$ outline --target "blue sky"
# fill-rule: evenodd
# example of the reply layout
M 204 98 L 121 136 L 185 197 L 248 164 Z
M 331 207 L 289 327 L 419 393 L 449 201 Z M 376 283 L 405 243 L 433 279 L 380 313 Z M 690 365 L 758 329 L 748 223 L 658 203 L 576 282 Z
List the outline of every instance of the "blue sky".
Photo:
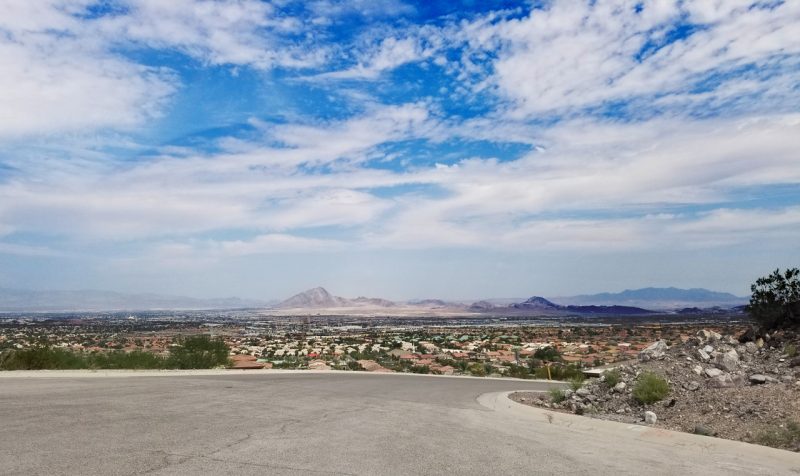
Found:
M 341 295 L 372 295 L 398 299 L 436 297 L 459 299 L 540 294 L 553 296 L 648 286 L 701 286 L 745 295 L 752 280 L 776 267 L 797 266 L 800 225 L 800 3 L 775 1 L 404 2 L 399 0 L 305 1 L 10 0 L 0 21 L 0 252 L 0 287 L 49 289 L 103 289 L 272 299 L 320 284 Z

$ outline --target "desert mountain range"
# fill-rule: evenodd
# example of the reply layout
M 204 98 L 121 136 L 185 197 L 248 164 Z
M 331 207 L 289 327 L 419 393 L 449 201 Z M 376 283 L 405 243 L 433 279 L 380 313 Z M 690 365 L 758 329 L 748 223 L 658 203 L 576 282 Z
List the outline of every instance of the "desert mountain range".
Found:
M 637 290 L 627 290 L 620 293 L 604 293 L 596 295 L 583 295 L 558 299 L 564 304 L 559 304 L 539 296 L 534 296 L 526 300 L 521 299 L 509 304 L 497 304 L 498 300 L 482 300 L 471 303 L 451 302 L 436 299 L 396 302 L 380 298 L 361 297 L 350 299 L 332 295 L 321 286 L 297 294 L 276 305 L 273 309 L 329 309 L 352 308 L 414 308 L 460 310 L 472 312 L 522 312 L 596 314 L 645 314 L 666 310 L 697 309 L 717 307 L 730 308 L 745 304 L 747 299 L 728 294 L 703 289 L 655 288 L 645 288 Z
M 235 298 L 206 299 L 156 294 L 136 294 L 91 290 L 65 291 L 38 291 L 0 288 L 0 312 L 110 311 L 117 310 L 189 310 L 257 308 L 279 312 L 285 310 L 313 310 L 334 309 L 344 313 L 347 309 L 368 311 L 375 310 L 387 313 L 409 310 L 414 312 L 435 311 L 459 313 L 511 313 L 534 312 L 540 313 L 621 314 L 645 314 L 652 310 L 659 311 L 699 310 L 716 307 L 728 309 L 746 304 L 748 299 L 730 294 L 701 289 L 657 288 L 646 288 L 613 293 L 606 293 L 547 299 L 539 296 L 528 298 L 483 299 L 472 302 L 456 302 L 437 299 L 428 299 L 398 302 L 376 297 L 345 298 L 333 295 L 321 286 L 297 294 L 281 302 Z

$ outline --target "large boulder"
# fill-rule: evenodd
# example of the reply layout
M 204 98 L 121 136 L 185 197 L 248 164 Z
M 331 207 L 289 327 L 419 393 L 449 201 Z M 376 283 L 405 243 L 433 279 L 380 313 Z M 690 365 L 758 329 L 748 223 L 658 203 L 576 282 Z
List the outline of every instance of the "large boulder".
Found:
M 739 367 L 739 358 L 738 353 L 732 349 L 726 352 L 715 355 L 715 364 L 718 368 L 723 370 L 727 372 L 731 372 L 736 371 Z
M 712 342 L 710 343 L 716 342 L 721 339 L 722 336 L 716 332 L 704 329 L 697 332 L 697 336 L 704 342 Z
M 640 352 L 638 356 L 640 361 L 658 360 L 662 360 L 666 356 L 666 352 L 669 348 L 665 341 L 659 340 L 646 348 Z

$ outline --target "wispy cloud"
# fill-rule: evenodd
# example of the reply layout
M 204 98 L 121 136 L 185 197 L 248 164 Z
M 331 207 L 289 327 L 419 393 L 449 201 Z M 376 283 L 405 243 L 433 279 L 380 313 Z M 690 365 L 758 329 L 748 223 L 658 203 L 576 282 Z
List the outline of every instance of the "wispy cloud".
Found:
M 797 2 L 617 1 L 548 2 L 499 11 L 470 11 L 420 18 L 436 6 L 399 2 L 288 2 L 181 0 L 173 2 L 138 0 L 64 2 L 11 0 L 0 25 L 0 254 L 57 257 L 64 249 L 86 257 L 94 251 L 134 270 L 137 258 L 154 267 L 213 265 L 245 256 L 366 251 L 468 250 L 475 253 L 556 251 L 592 255 L 669 249 L 678 251 L 769 244 L 779 254 L 792 247 L 791 238 L 799 234 L 797 186 L 800 182 L 800 94 L 796 79 L 800 66 L 800 7 Z M 220 108 L 222 120 L 192 126 L 206 108 Z M 770 198 L 774 188 L 789 190 L 780 198 Z

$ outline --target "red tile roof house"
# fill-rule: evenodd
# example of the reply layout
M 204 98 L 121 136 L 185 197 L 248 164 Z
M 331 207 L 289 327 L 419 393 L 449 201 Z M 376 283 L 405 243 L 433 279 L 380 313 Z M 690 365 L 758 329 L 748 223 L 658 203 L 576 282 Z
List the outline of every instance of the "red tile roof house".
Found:
M 236 355 L 231 358 L 233 364 L 232 368 L 237 369 L 262 369 L 266 366 L 264 363 L 258 362 L 256 356 L 246 355 Z

